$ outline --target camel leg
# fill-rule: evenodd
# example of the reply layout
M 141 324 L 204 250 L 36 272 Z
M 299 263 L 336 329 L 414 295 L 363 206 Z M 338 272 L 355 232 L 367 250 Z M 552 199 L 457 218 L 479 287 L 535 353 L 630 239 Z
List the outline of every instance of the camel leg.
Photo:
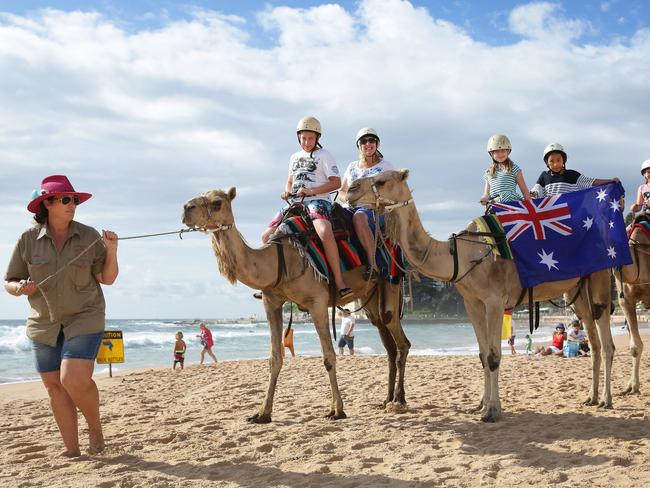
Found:
M 486 411 L 490 396 L 490 390 L 491 386 L 490 379 L 490 372 L 487 366 L 488 346 L 488 339 L 486 323 L 485 305 L 479 299 L 472 299 L 464 297 L 464 302 L 467 313 L 475 333 L 479 347 L 479 357 L 484 375 L 484 388 L 482 397 L 477 407 L 473 408 L 470 412 L 475 413 Z
M 385 282 L 379 286 L 382 286 L 384 309 L 382 312 L 382 323 L 385 323 L 397 349 L 395 361 L 397 369 L 397 382 L 394 394 L 392 409 L 398 411 L 402 411 L 406 408 L 405 391 L 405 371 L 407 359 L 411 345 L 402 328 L 399 312 L 401 297 L 399 286 Z
M 326 369 L 328 373 L 330 384 L 332 397 L 330 410 L 326 417 L 332 419 L 342 419 L 347 417 L 343 409 L 343 404 L 338 385 L 336 373 L 336 355 L 329 330 L 328 316 L 326 304 L 320 305 L 314 306 L 310 311 L 320 340 L 324 363 Z
M 283 361 L 281 351 L 282 347 L 282 307 L 283 303 L 272 303 L 265 293 L 263 300 L 271 335 L 271 354 L 269 359 L 270 373 L 270 377 L 266 396 L 258 413 L 246 419 L 250 422 L 255 423 L 267 423 L 271 422 L 271 416 L 275 391 L 279 374 L 282 367 Z
M 486 409 L 481 419 L 483 422 L 495 422 L 501 418 L 502 414 L 499 392 L 498 382 L 501 357 L 501 331 L 503 319 L 504 304 L 502 300 L 494 299 L 487 302 L 485 306 L 486 309 L 488 342 L 489 346 L 487 358 L 487 367 L 490 373 L 490 395 Z
M 640 376 L 639 371 L 640 367 L 640 363 L 644 345 L 639 333 L 638 322 L 636 312 L 636 300 L 633 294 L 630 286 L 625 286 L 625 298 L 620 298 L 619 303 L 624 313 L 629 329 L 629 335 L 630 343 L 629 347 L 633 362 L 633 366 L 630 379 L 626 388 L 622 393 L 625 394 L 640 394 Z M 617 288 L 621 283 L 617 282 Z
M 378 330 L 380 338 L 387 354 L 388 368 L 388 390 L 386 398 L 382 403 L 381 408 L 385 408 L 387 404 L 393 400 L 395 388 L 396 372 L 397 374 L 396 359 L 397 349 L 394 340 L 387 329 L 381 321 L 378 310 L 379 301 L 375 292 L 364 308 L 367 317 Z

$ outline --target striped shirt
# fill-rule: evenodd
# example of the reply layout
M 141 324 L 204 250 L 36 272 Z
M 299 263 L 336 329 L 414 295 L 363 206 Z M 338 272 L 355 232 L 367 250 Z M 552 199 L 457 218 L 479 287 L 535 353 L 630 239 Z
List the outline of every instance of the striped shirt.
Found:
M 587 177 L 576 171 L 570 169 L 564 170 L 561 174 L 553 173 L 550 170 L 542 172 L 535 185 L 531 191 L 536 193 L 539 198 L 548 196 L 561 194 L 592 187 L 596 178 Z
M 512 162 L 512 170 L 508 172 L 503 170 L 499 165 L 497 168 L 493 177 L 486 171 L 483 178 L 490 185 L 490 198 L 498 202 L 504 202 L 517 200 L 521 200 L 522 196 L 517 193 L 517 184 L 516 177 L 521 171 L 518 165 Z

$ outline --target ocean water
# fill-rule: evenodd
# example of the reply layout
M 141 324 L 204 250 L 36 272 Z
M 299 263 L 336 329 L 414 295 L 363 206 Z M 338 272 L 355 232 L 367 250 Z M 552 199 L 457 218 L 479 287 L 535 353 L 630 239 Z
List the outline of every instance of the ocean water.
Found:
M 124 338 L 125 363 L 113 365 L 113 371 L 149 367 L 171 367 L 173 360 L 172 352 L 177 331 L 182 331 L 187 345 L 186 365 L 198 364 L 201 346 L 197 336 L 199 332 L 198 322 L 194 320 L 182 320 L 148 319 L 144 320 L 107 320 L 107 330 L 122 330 Z M 423 323 L 413 324 L 406 323 L 402 325 L 411 343 L 410 355 L 478 355 L 478 345 L 471 325 L 467 323 Z M 270 347 L 270 335 L 267 322 L 245 323 L 205 320 L 215 339 L 213 350 L 219 360 L 231 360 L 268 358 Z M 39 378 L 34 366 L 30 340 L 25 335 L 24 320 L 0 320 L 0 383 L 31 381 Z M 294 344 L 297 356 L 321 356 L 320 343 L 313 324 L 309 323 L 294 324 Z M 355 354 L 376 355 L 385 353 L 376 329 L 370 323 L 357 323 L 355 330 Z M 528 323 L 517 324 L 516 348 L 524 349 Z M 541 326 L 532 337 L 535 342 L 550 340 L 552 326 Z M 612 326 L 613 335 L 627 334 L 620 323 Z M 95 372 L 108 372 L 108 365 L 97 365 Z M 212 360 L 206 354 L 206 361 Z

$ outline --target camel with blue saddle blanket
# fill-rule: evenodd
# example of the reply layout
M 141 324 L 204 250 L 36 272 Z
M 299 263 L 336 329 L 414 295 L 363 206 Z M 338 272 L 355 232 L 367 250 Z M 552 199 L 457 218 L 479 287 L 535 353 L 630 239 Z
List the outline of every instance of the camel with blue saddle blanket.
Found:
M 514 307 L 524 296 L 517 269 L 513 260 L 504 258 L 494 253 L 497 243 L 485 241 L 491 235 L 499 239 L 504 236 L 480 229 L 474 221 L 464 230 L 445 241 L 439 241 L 431 237 L 423 227 L 407 183 L 408 170 L 385 172 L 373 177 L 356 180 L 348 190 L 348 201 L 354 205 L 363 204 L 381 211 L 386 209 L 386 225 L 388 236 L 401 247 L 411 267 L 425 275 L 438 280 L 454 282 L 463 299 L 477 338 L 480 351 L 479 355 L 484 375 L 484 390 L 476 411 L 482 412 L 481 420 L 493 422 L 501 418 L 502 414 L 498 382 L 501 354 L 501 334 L 503 311 Z M 533 301 L 547 300 L 564 294 L 568 302 L 575 296 L 574 309 L 583 320 L 592 346 L 592 377 L 591 388 L 585 404 L 612 408 L 611 376 L 614 348 L 610 327 L 610 309 L 611 297 L 609 269 L 590 274 L 580 287 L 578 278 L 540 284 L 531 289 Z M 599 403 L 599 374 L 602 360 L 604 364 L 604 398 Z
M 633 363 L 630 379 L 622 394 L 640 394 L 640 366 L 641 358 L 644 347 L 639 331 L 636 306 L 640 301 L 646 309 L 650 309 L 650 221 L 645 213 L 635 219 L 635 220 L 628 230 L 629 245 L 633 261 L 631 265 L 624 266 L 619 270 L 613 272 L 619 297 L 619 303 L 625 315 L 629 329 L 629 347 Z
M 263 292 L 263 302 L 271 334 L 270 378 L 266 395 L 259 410 L 247 420 L 256 423 L 271 423 L 274 394 L 282 364 L 282 306 L 290 300 L 311 313 L 320 341 L 325 365 L 329 378 L 332 396 L 330 408 L 326 416 L 333 419 L 346 418 L 336 376 L 336 357 L 328 325 L 328 307 L 341 306 L 354 300 L 360 300 L 369 319 L 377 327 L 388 356 L 388 392 L 383 405 L 388 410 L 403 410 L 406 406 L 404 386 L 405 367 L 410 345 L 400 323 L 401 295 L 400 286 L 387 280 L 374 278 L 368 279 L 365 266 L 357 266 L 345 272 L 345 280 L 354 292 L 341 299 L 332 292 L 328 282 L 317 275 L 304 250 L 299 249 L 291 238 L 278 238 L 259 248 L 250 248 L 236 227 L 231 204 L 237 193 L 234 187 L 226 191 L 210 190 L 188 201 L 184 206 L 182 220 L 188 227 L 201 229 L 210 234 L 220 273 L 233 284 L 237 281 Z

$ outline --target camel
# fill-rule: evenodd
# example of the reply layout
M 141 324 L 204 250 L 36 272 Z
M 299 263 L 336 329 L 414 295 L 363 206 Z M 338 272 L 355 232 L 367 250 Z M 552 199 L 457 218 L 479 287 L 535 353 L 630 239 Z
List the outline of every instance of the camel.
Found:
M 388 236 L 400 246 L 411 266 L 424 275 L 443 281 L 454 281 L 459 292 L 462 296 L 479 344 L 479 356 L 484 374 L 484 390 L 476 412 L 482 412 L 481 420 L 489 422 L 498 421 L 502 415 L 498 386 L 498 377 L 501 358 L 501 328 L 504 309 L 513 308 L 523 295 L 517 270 L 513 261 L 493 256 L 490 246 L 478 236 L 464 235 L 455 239 L 457 266 L 455 271 L 451 241 L 438 241 L 432 238 L 423 227 L 407 184 L 408 170 L 383 172 L 379 175 L 355 181 L 348 191 L 348 201 L 352 204 L 370 205 L 386 213 Z M 609 270 L 591 274 L 585 281 L 586 285 L 579 287 L 579 278 L 541 284 L 533 288 L 533 300 L 538 301 L 545 300 L 564 294 L 568 301 L 577 295 L 574 305 L 577 315 L 583 319 L 592 345 L 592 383 L 585 404 L 597 406 L 599 395 L 599 373 L 602 359 L 604 363 L 604 394 L 601 406 L 612 409 L 611 374 L 614 348 L 610 327 L 610 310 L 611 296 Z M 466 230 L 477 231 L 475 224 L 471 223 Z
M 639 368 L 644 345 L 639 332 L 636 309 L 636 304 L 641 301 L 646 308 L 650 308 L 650 238 L 640 229 L 634 229 L 630 237 L 629 244 L 633 261 L 631 265 L 623 266 L 620 273 L 615 271 L 614 275 L 619 296 L 619 303 L 623 311 L 629 327 L 630 342 L 629 346 L 633 361 L 633 366 L 631 376 L 627 386 L 622 394 L 640 394 L 640 385 Z
M 320 340 L 325 365 L 329 378 L 332 396 L 330 409 L 326 417 L 333 419 L 346 418 L 336 376 L 336 358 L 329 330 L 328 317 L 328 306 L 334 306 L 328 284 L 316 278 L 305 257 L 286 239 L 278 239 L 256 249 L 250 247 L 237 229 L 232 210 L 232 202 L 236 195 L 235 187 L 226 191 L 211 190 L 189 200 L 184 206 L 182 220 L 188 227 L 201 229 L 211 234 L 212 247 L 216 257 L 220 273 L 232 284 L 238 281 L 252 288 L 262 290 L 264 306 L 271 333 L 270 378 L 266 395 L 258 412 L 247 419 L 255 423 L 270 423 L 277 380 L 282 366 L 282 306 L 287 300 L 310 312 Z M 377 327 L 388 357 L 388 391 L 386 399 L 382 404 L 386 409 L 398 411 L 406 406 L 404 386 L 405 367 L 410 344 L 401 326 L 400 317 L 401 294 L 400 287 L 381 279 L 368 282 L 364 266 L 345 272 L 345 280 L 354 292 L 344 298 L 346 303 L 357 299 L 361 300 L 368 318 Z M 372 292 L 376 282 L 377 290 Z

